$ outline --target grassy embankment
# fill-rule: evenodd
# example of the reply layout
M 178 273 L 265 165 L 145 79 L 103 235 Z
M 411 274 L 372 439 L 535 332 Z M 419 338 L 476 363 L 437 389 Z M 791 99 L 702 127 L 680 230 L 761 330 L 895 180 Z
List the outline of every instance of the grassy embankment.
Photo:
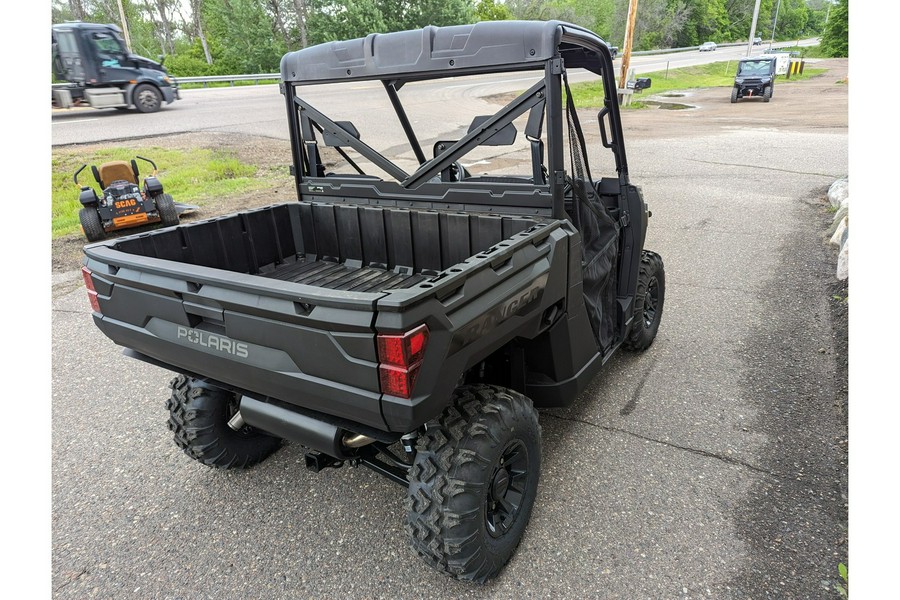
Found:
M 87 153 L 69 149 L 53 151 L 52 160 L 52 239 L 80 232 L 78 213 L 81 207 L 78 199 L 79 191 L 71 179 L 74 173 L 84 162 L 89 165 L 79 176 L 79 184 L 92 186 L 99 195 L 100 191 L 91 173 L 90 165 L 98 165 L 113 160 L 130 160 L 137 154 L 152 159 L 160 169 L 158 176 L 166 191 L 178 202 L 202 205 L 206 199 L 246 192 L 266 187 L 267 183 L 257 176 L 257 167 L 243 163 L 227 152 L 204 149 L 176 150 L 152 147 L 148 148 L 109 148 Z M 138 165 L 142 178 L 152 172 L 150 165 L 139 160 Z
M 737 67 L 737 61 L 733 60 L 680 68 L 643 74 L 638 77 L 649 77 L 653 81 L 650 89 L 635 95 L 635 99 L 629 108 L 635 109 L 648 107 L 641 101 L 642 97 L 674 91 L 714 87 L 732 87 Z M 597 108 L 602 95 L 599 81 L 572 84 L 571 88 L 576 107 L 583 108 Z M 792 75 L 789 80 L 784 76 L 777 76 L 776 83 L 792 82 L 805 80 L 825 72 L 826 69 L 806 67 L 802 75 Z

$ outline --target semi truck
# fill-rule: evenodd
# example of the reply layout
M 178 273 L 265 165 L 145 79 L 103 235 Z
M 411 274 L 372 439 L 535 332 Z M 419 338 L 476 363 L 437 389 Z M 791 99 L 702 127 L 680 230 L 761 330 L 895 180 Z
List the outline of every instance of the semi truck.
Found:
M 100 24 L 81 22 L 68 22 L 52 25 L 52 44 L 53 74 L 56 80 L 65 83 L 53 85 L 52 100 L 54 107 L 63 108 L 84 105 L 99 109 L 136 110 L 143 113 L 155 113 L 165 104 L 170 104 L 180 98 L 177 83 L 164 68 L 162 56 L 159 62 L 131 53 L 122 38 L 120 28 L 113 24 Z

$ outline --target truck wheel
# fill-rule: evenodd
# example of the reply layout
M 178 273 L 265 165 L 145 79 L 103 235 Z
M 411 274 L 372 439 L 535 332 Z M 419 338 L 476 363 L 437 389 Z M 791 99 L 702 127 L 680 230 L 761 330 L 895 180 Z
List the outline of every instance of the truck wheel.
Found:
M 168 427 L 174 434 L 174 441 L 189 457 L 211 467 L 226 469 L 251 467 L 274 453 L 281 445 L 281 439 L 263 433 L 247 425 L 235 432 L 227 423 L 236 414 L 239 398 L 234 393 L 200 383 L 190 377 L 179 375 L 169 383 L 172 393 L 166 405 L 169 411 Z
M 179 217 L 172 197 L 168 194 L 160 194 L 154 198 L 161 222 L 164 227 L 179 225 Z
M 764 102 L 769 102 L 772 97 L 773 91 L 773 87 L 774 86 L 770 85 L 765 88 L 763 95 Z
M 733 87 L 731 93 L 731 103 L 736 103 L 738 99 L 738 89 L 735 87 Z
M 408 476 L 407 513 L 407 530 L 413 550 L 434 568 L 459 579 L 483 582 L 497 574 L 507 562 L 518 545 L 530 516 L 537 491 L 541 457 L 540 425 L 531 401 L 517 392 L 496 386 L 473 385 L 457 387 L 451 398 L 451 404 L 437 420 L 428 424 L 427 433 L 418 439 L 416 457 Z
M 106 236 L 98 213 L 95 208 L 85 207 L 79 210 L 79 218 L 82 229 L 88 241 L 93 242 L 101 240 Z
M 162 102 L 162 96 L 158 89 L 154 86 L 149 84 L 141 84 L 136 87 L 133 92 L 133 103 L 139 112 L 146 113 L 151 113 L 156 112 L 160 109 Z
M 665 291 L 665 273 L 662 259 L 658 254 L 648 251 L 643 251 L 642 256 L 638 281 L 635 296 L 635 302 L 632 325 L 623 344 L 624 349 L 635 351 L 642 351 L 646 349 L 653 343 L 659 327 L 663 310 Z

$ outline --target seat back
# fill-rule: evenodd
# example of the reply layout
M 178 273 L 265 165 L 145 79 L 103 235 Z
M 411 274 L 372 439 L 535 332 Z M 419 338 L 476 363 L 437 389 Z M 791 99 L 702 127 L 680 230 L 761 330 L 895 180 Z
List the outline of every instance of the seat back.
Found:
M 100 166 L 99 170 L 100 184 L 104 189 L 109 186 L 112 182 L 122 180 L 138 185 L 138 181 L 131 165 L 125 161 L 110 161 Z

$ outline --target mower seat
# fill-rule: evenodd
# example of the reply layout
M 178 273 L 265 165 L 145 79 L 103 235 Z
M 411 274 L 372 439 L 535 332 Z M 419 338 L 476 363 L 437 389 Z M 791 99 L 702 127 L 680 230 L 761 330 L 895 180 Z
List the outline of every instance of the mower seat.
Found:
M 125 161 L 110 161 L 99 166 L 99 182 L 102 188 L 106 188 L 115 181 L 126 181 L 138 185 L 137 177 L 134 172 L 131 165 Z

